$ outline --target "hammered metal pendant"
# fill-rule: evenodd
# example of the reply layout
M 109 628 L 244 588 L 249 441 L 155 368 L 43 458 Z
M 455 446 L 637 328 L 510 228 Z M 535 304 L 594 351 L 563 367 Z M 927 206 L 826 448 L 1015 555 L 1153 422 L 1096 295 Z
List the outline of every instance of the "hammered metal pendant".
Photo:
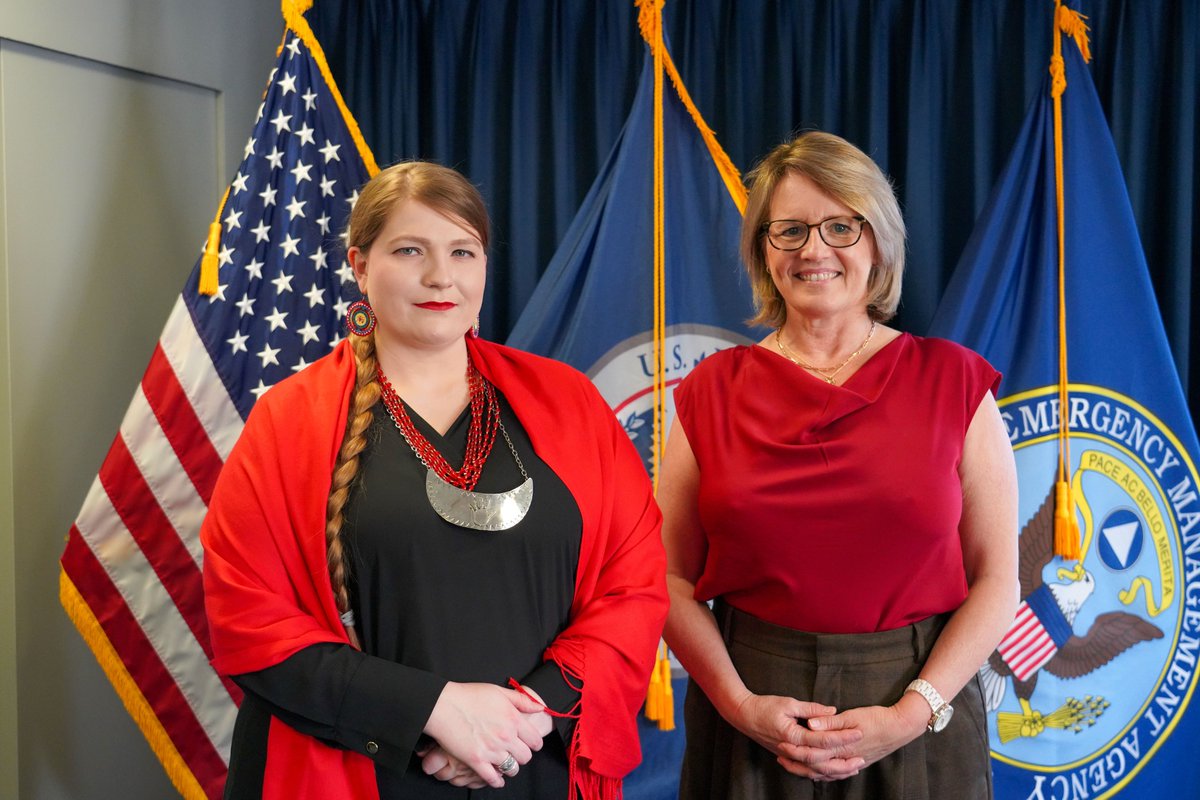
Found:
M 445 481 L 429 468 L 426 479 L 426 493 L 431 506 L 442 519 L 461 527 L 484 531 L 502 531 L 517 525 L 526 515 L 531 505 L 533 490 L 532 478 L 527 477 L 517 488 L 499 493 L 487 493 L 464 490 Z

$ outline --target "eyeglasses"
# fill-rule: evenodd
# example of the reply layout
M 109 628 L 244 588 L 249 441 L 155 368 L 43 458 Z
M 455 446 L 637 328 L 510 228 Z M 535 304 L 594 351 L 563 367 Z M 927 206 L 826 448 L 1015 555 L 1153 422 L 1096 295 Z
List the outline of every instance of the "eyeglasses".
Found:
M 789 251 L 801 249 L 806 243 L 814 226 L 818 231 L 820 237 L 829 247 L 842 248 L 853 246 L 860 240 L 864 226 L 870 223 L 862 216 L 837 216 L 823 220 L 815 225 L 796 220 L 776 220 L 764 222 L 761 226 L 760 235 L 766 235 L 770 244 L 778 250 Z

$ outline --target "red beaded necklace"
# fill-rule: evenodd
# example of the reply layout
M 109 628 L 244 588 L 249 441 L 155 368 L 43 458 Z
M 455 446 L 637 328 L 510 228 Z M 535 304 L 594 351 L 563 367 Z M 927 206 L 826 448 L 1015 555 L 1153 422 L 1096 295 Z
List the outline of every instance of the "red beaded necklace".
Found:
M 463 466 L 456 471 L 417 429 L 406 412 L 403 402 L 383 373 L 382 368 L 378 370 L 383 402 L 392 420 L 420 461 L 445 481 L 459 488 L 469 491 L 473 490 L 493 447 L 500 420 L 500 410 L 494 386 L 488 381 L 469 362 L 467 372 L 470 395 L 471 418 Z

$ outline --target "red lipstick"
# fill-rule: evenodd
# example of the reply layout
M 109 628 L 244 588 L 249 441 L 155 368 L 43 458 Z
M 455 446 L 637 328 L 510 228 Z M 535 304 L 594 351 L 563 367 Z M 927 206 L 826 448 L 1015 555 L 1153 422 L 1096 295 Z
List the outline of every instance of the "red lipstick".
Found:
M 454 308 L 457 304 L 450 302 L 437 302 L 432 301 L 428 302 L 416 304 L 418 307 L 429 310 L 438 311 L 447 311 Z

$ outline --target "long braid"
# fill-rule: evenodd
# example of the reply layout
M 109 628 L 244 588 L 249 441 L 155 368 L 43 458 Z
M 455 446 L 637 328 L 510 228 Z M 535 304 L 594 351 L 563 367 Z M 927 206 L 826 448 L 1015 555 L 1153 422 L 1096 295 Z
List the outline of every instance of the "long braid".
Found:
M 350 488 L 359 471 L 361 454 L 367 443 L 367 432 L 373 420 L 372 409 L 380 399 L 381 393 L 377 375 L 377 364 L 374 335 L 362 337 L 350 334 L 357 365 L 356 380 L 348 416 L 345 435 L 333 471 L 331 489 L 327 505 L 326 537 L 328 566 L 338 612 L 344 614 L 351 609 L 347 580 L 350 570 L 345 547 L 341 535 L 344 520 L 343 511 L 350 493 Z M 360 649 L 359 639 L 353 625 L 345 625 L 352 645 Z
M 464 225 L 476 234 L 485 251 L 489 242 L 490 226 L 484 201 L 477 188 L 457 171 L 428 162 L 406 162 L 383 169 L 363 187 L 351 212 L 346 231 L 347 253 L 365 295 L 365 262 L 354 263 L 356 258 L 363 260 L 398 205 L 409 200 L 414 200 Z M 360 467 L 360 455 L 367 445 L 367 433 L 373 421 L 372 409 L 381 399 L 381 389 L 377 378 L 378 366 L 374 334 L 363 337 L 349 334 L 357 364 L 356 381 L 343 439 L 333 471 L 331 489 L 327 504 L 326 530 L 327 562 L 338 611 L 343 615 L 352 610 L 347 583 L 351 570 L 349 551 L 342 539 L 343 511 Z M 359 640 L 353 624 L 345 626 L 352 646 L 359 647 Z M 356 272 L 362 265 L 364 272 Z

